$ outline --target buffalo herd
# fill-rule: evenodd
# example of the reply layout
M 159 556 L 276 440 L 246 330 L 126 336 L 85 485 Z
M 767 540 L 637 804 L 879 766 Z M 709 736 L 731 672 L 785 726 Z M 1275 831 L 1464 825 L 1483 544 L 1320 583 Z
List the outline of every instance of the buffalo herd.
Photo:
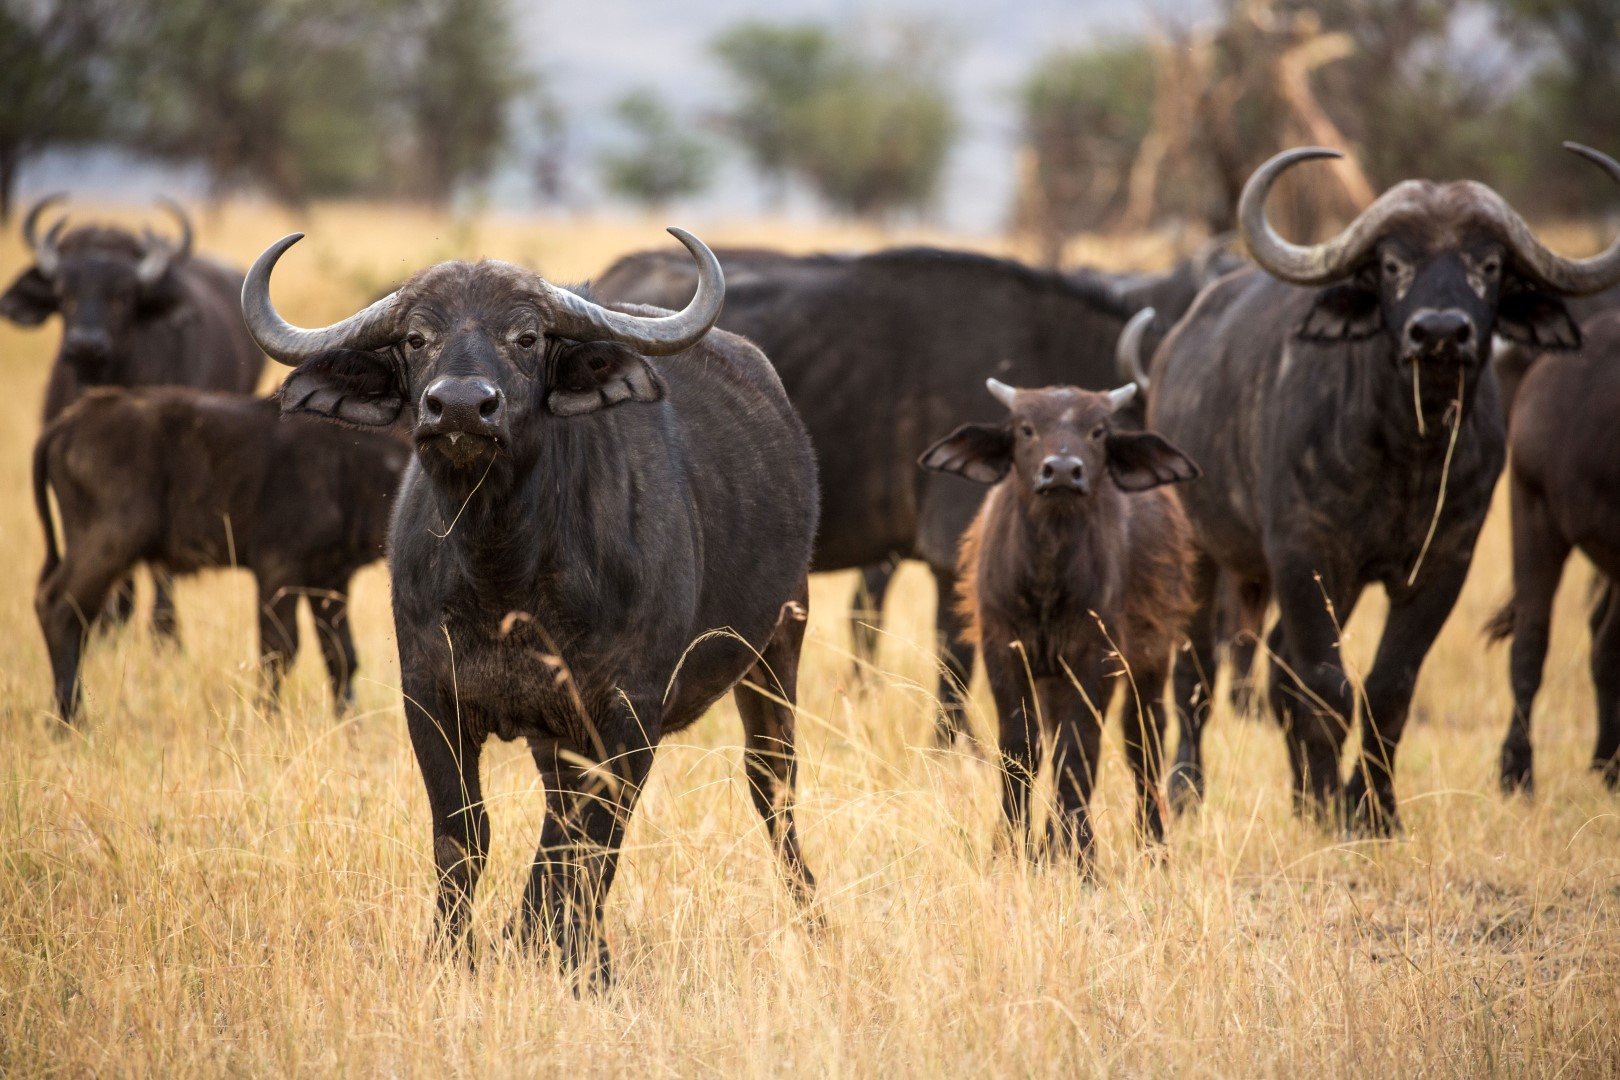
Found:
M 0 314 L 23 326 L 62 321 L 32 473 L 47 554 L 35 598 L 63 721 L 82 713 L 81 656 L 97 624 L 129 617 L 129 573 L 144 564 L 157 582 L 154 627 L 173 635 L 172 575 L 239 566 L 256 575 L 266 704 L 297 649 L 297 599 L 310 602 L 337 709 L 347 705 L 357 662 L 346 607 L 351 576 L 387 553 L 407 730 L 427 789 L 437 890 L 436 949 L 471 960 L 470 911 L 491 840 L 478 763 L 488 737 L 527 742 L 543 782 L 547 817 L 511 935 L 550 948 L 583 986 L 612 980 L 600 923 L 624 834 L 660 743 L 732 693 L 744 726 L 746 780 L 795 899 L 808 909 L 815 890 L 795 826 L 797 680 L 812 571 L 859 568 L 867 604 L 878 609 L 897 559 L 921 559 L 936 581 L 940 743 L 972 742 L 965 719 L 974 655 L 982 655 L 996 712 L 1004 813 L 1013 844 L 1090 865 L 1090 814 L 1103 720 L 1118 697 L 1143 839 L 1163 840 L 1162 805 L 1190 810 L 1206 789 L 1201 742 L 1223 660 L 1240 702 L 1263 705 L 1284 732 L 1298 812 L 1366 836 L 1399 830 L 1394 763 L 1423 660 L 1456 603 L 1509 448 L 1514 592 L 1487 632 L 1511 639 L 1512 714 L 1500 761 L 1504 790 L 1532 786 L 1531 712 L 1548 647 L 1553 595 L 1572 550 L 1594 563 L 1591 627 L 1598 732 L 1592 767 L 1620 789 L 1620 446 L 1620 242 L 1585 260 L 1554 255 L 1503 197 L 1479 182 L 1396 184 L 1331 240 L 1303 247 L 1277 235 L 1265 207 L 1278 177 L 1333 150 L 1282 152 L 1253 173 L 1237 206 L 1244 260 L 1214 243 L 1162 276 L 1043 271 L 989 256 L 925 248 L 808 256 L 710 247 L 676 228 L 684 254 L 653 250 L 619 259 L 590 287 L 562 287 L 518 265 L 489 260 L 434 264 L 339 323 L 307 330 L 285 320 L 269 300 L 272 271 L 301 233 L 271 244 L 245 276 L 196 256 L 183 212 L 177 239 L 44 219 L 61 197 L 40 200 L 22 222 L 33 262 L 0 298 Z M 1390 600 L 1373 667 L 1358 683 L 1340 655 L 1341 627 L 1373 584 Z M 1033 781 L 1048 766 L 1056 786 L 1043 837 L 1034 835 Z M 266 356 L 291 368 L 274 395 L 253 397 Z M 856 662 L 871 663 L 876 613 L 856 616 Z M 1620 164 L 1596 150 L 1565 144 L 1619 184 Z M 1346 776 L 1340 762 L 1359 715 L 1360 745 Z M 1160 792 L 1171 717 L 1179 734 Z

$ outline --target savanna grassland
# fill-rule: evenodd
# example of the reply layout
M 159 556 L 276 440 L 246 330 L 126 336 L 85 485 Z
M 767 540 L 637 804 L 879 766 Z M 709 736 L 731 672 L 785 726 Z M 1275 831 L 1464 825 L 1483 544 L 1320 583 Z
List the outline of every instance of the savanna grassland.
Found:
M 474 975 L 424 959 L 433 884 L 426 801 L 403 725 L 384 571 L 362 574 L 352 615 L 361 655 L 358 710 L 334 723 L 315 649 L 307 647 L 279 714 L 258 702 L 253 588 L 246 573 L 217 572 L 184 581 L 178 593 L 184 648 L 158 648 L 142 624 L 95 640 L 85 671 L 89 705 L 82 729 L 66 732 L 50 718 L 48 670 L 31 603 L 42 548 L 27 468 L 55 326 L 31 333 L 0 325 L 0 371 L 10 408 L 0 441 L 0 1066 L 6 1074 L 775 1075 L 1612 1075 L 1620 1071 L 1620 804 L 1585 767 L 1595 729 L 1586 662 L 1584 563 L 1566 579 L 1537 724 L 1539 790 L 1533 800 L 1497 794 L 1494 762 L 1509 710 L 1504 653 L 1486 650 L 1478 629 L 1508 587 L 1506 502 L 1490 521 L 1465 595 L 1426 666 L 1397 772 L 1406 832 L 1399 840 L 1344 842 L 1290 816 L 1282 738 L 1270 724 L 1221 712 L 1210 729 L 1210 802 L 1197 817 L 1173 822 L 1166 858 L 1144 859 L 1130 831 L 1130 785 L 1113 728 L 1102 761 L 1097 877 L 1025 865 L 997 848 L 998 780 L 986 761 L 932 751 L 931 585 L 912 567 L 898 581 L 878 670 L 853 680 L 844 617 L 852 575 L 816 578 L 801 686 L 801 826 L 827 925 L 813 934 L 795 916 L 741 777 L 740 725 L 729 701 L 662 751 L 632 826 L 607 918 L 620 984 L 608 996 L 577 1000 L 546 959 L 514 954 L 499 944 L 540 830 L 538 780 L 523 746 L 495 746 L 485 760 L 494 842 L 475 925 L 484 961 Z M 477 252 L 533 263 L 561 282 L 587 277 L 626 249 L 671 242 L 653 223 L 484 219 L 474 224 L 394 207 L 321 207 L 302 219 L 241 205 L 201 221 L 200 247 L 243 263 L 295 224 L 312 235 L 283 261 L 275 299 L 293 320 L 316 324 L 347 313 L 399 275 L 440 258 Z M 710 243 L 768 242 L 801 249 L 871 246 L 872 234 L 739 225 L 698 230 Z M 1381 621 L 1382 598 L 1366 601 L 1346 630 L 1347 650 L 1364 671 Z M 1083 246 L 1075 255 L 1104 262 L 1164 259 L 1162 244 Z M 23 260 L 16 237 L 5 238 L 0 269 L 8 281 Z M 982 684 L 977 724 L 991 731 Z

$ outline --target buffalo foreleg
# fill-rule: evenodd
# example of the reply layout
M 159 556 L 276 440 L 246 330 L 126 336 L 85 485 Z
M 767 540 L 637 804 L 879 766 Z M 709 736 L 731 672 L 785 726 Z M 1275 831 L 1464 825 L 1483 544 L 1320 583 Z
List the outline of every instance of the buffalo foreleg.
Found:
M 337 587 L 311 590 L 309 599 L 323 661 L 327 670 L 332 693 L 334 710 L 340 715 L 354 704 L 353 679 L 358 662 L 348 616 L 347 582 L 342 582 Z
M 1500 757 L 1500 779 L 1504 791 L 1533 789 L 1533 758 L 1531 722 L 1533 704 L 1540 687 L 1549 640 L 1554 599 L 1570 549 L 1538 492 L 1515 478 L 1510 487 L 1513 552 L 1512 640 L 1510 650 L 1510 678 L 1515 705 Z
M 1365 685 L 1367 715 L 1362 726 L 1362 753 L 1346 787 L 1346 808 L 1353 828 L 1382 836 L 1400 828 L 1392 777 L 1397 749 L 1408 715 L 1421 665 L 1454 606 L 1468 572 L 1467 553 L 1426 569 L 1422 586 L 1392 602 L 1371 671 Z
M 1179 733 L 1176 757 L 1168 780 L 1168 800 L 1173 810 L 1180 812 L 1196 807 L 1204 795 L 1205 779 L 1202 756 L 1202 734 L 1212 708 L 1216 676 L 1217 572 L 1209 558 L 1200 556 L 1196 565 L 1193 580 L 1195 608 L 1188 632 L 1188 643 L 1176 655 L 1173 679 L 1173 690 Z
M 1614 579 L 1606 579 L 1592 615 L 1591 667 L 1596 694 L 1597 714 L 1597 735 L 1591 768 L 1600 771 L 1610 789 L 1620 789 L 1620 599 Z
M 291 588 L 261 579 L 259 587 L 259 631 L 261 668 L 264 676 L 267 703 L 272 707 L 278 702 L 285 674 L 295 660 L 299 645 L 297 610 L 298 593 Z
M 469 737 L 459 726 L 456 702 L 436 694 L 431 683 L 406 673 L 403 687 L 408 731 L 427 791 L 432 821 L 432 852 L 437 874 L 437 908 L 430 950 L 472 960 L 469 924 L 473 896 L 486 860 L 489 843 L 489 824 L 482 796 L 479 766 L 482 743 Z

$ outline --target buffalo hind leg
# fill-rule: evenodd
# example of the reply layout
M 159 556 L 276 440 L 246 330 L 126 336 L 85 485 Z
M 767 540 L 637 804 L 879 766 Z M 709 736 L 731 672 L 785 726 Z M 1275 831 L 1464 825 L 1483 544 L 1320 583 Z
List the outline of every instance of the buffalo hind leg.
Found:
M 149 567 L 154 587 L 154 595 L 151 622 L 154 639 L 178 646 L 180 638 L 174 595 L 174 577 L 168 569 L 153 565 Z
M 936 730 L 936 742 L 943 747 L 951 747 L 958 738 L 971 735 L 966 719 L 975 648 L 962 640 L 967 627 L 956 605 L 954 570 L 942 570 L 934 566 L 933 571 L 936 587 L 936 635 L 939 651 L 938 699 L 941 709 Z
M 897 567 L 892 559 L 866 565 L 860 568 L 860 578 L 852 605 L 850 620 L 853 660 L 853 676 L 858 681 L 876 667 L 886 593 Z
M 295 660 L 299 645 L 299 631 L 297 619 L 298 592 L 289 587 L 280 586 L 261 580 L 259 591 L 259 625 L 260 659 L 266 703 L 271 709 L 278 705 L 285 675 Z
M 1346 785 L 1345 801 L 1351 827 L 1358 832 L 1371 835 L 1388 835 L 1400 829 L 1393 779 L 1396 754 L 1408 715 L 1422 663 L 1453 608 L 1467 575 L 1470 558 L 1465 554 L 1448 562 L 1437 561 L 1426 567 L 1422 586 L 1392 602 L 1371 670 L 1365 684 L 1366 714 L 1363 719 L 1361 755 Z
M 1180 813 L 1194 808 L 1202 801 L 1205 789 L 1205 776 L 1201 748 L 1203 731 L 1212 708 L 1216 673 L 1217 569 L 1207 557 L 1200 556 L 1194 568 L 1193 583 L 1194 613 L 1189 625 L 1187 645 L 1178 651 L 1174 662 L 1173 689 L 1179 733 L 1176 757 L 1168 779 L 1168 800 L 1173 811 Z
M 1506 792 L 1533 790 L 1533 756 L 1531 726 L 1533 704 L 1540 687 L 1549 639 L 1554 600 L 1570 548 L 1537 495 L 1517 479 L 1510 485 L 1513 559 L 1513 596 L 1511 602 L 1510 680 L 1514 699 L 1513 713 L 1500 753 L 1500 784 Z
M 1591 768 L 1600 772 L 1610 789 L 1620 790 L 1620 599 L 1614 579 L 1606 578 L 1592 615 L 1591 666 L 1596 694 L 1597 714 L 1597 734 Z
M 618 734 L 604 748 L 608 759 L 586 767 L 581 760 L 595 761 L 599 750 L 574 746 L 568 754 L 555 745 L 534 752 L 546 786 L 547 814 L 539 846 L 514 928 L 518 942 L 532 948 L 543 935 L 555 947 L 561 971 L 576 980 L 575 987 L 602 990 L 612 985 L 610 958 L 602 929 L 603 906 L 614 879 L 624 832 L 652 766 L 661 698 L 653 695 L 634 700 L 621 700 L 607 723 L 593 725 L 596 732 Z
M 795 740 L 795 716 L 798 667 L 806 622 L 808 583 L 801 589 L 798 603 L 784 606 L 776 628 L 761 657 L 733 692 L 745 733 L 745 768 L 752 802 L 766 824 L 795 899 L 805 905 L 812 899 L 816 881 L 804 862 L 794 815 L 797 772 Z
M 52 667 L 55 701 L 59 717 L 65 722 L 73 723 L 82 704 L 81 661 L 88 634 L 116 582 L 128 572 L 127 564 L 104 561 L 95 562 L 74 560 L 70 555 L 42 578 L 36 592 L 35 605 Z M 93 537 L 85 537 L 78 546 L 88 553 L 102 550 Z
M 312 590 L 308 595 L 321 654 L 327 671 L 332 694 L 334 711 L 341 717 L 354 703 L 353 678 L 359 664 L 348 617 L 348 583 L 344 582 L 337 587 Z

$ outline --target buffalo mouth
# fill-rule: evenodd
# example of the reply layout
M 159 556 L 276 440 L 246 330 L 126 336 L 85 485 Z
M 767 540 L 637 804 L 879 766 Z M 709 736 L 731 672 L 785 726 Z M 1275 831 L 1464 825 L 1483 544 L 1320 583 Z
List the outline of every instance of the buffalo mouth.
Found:
M 457 430 L 432 430 L 419 433 L 414 440 L 419 453 L 440 458 L 456 467 L 463 468 L 483 462 L 504 449 L 504 439 L 497 434 L 474 433 Z

